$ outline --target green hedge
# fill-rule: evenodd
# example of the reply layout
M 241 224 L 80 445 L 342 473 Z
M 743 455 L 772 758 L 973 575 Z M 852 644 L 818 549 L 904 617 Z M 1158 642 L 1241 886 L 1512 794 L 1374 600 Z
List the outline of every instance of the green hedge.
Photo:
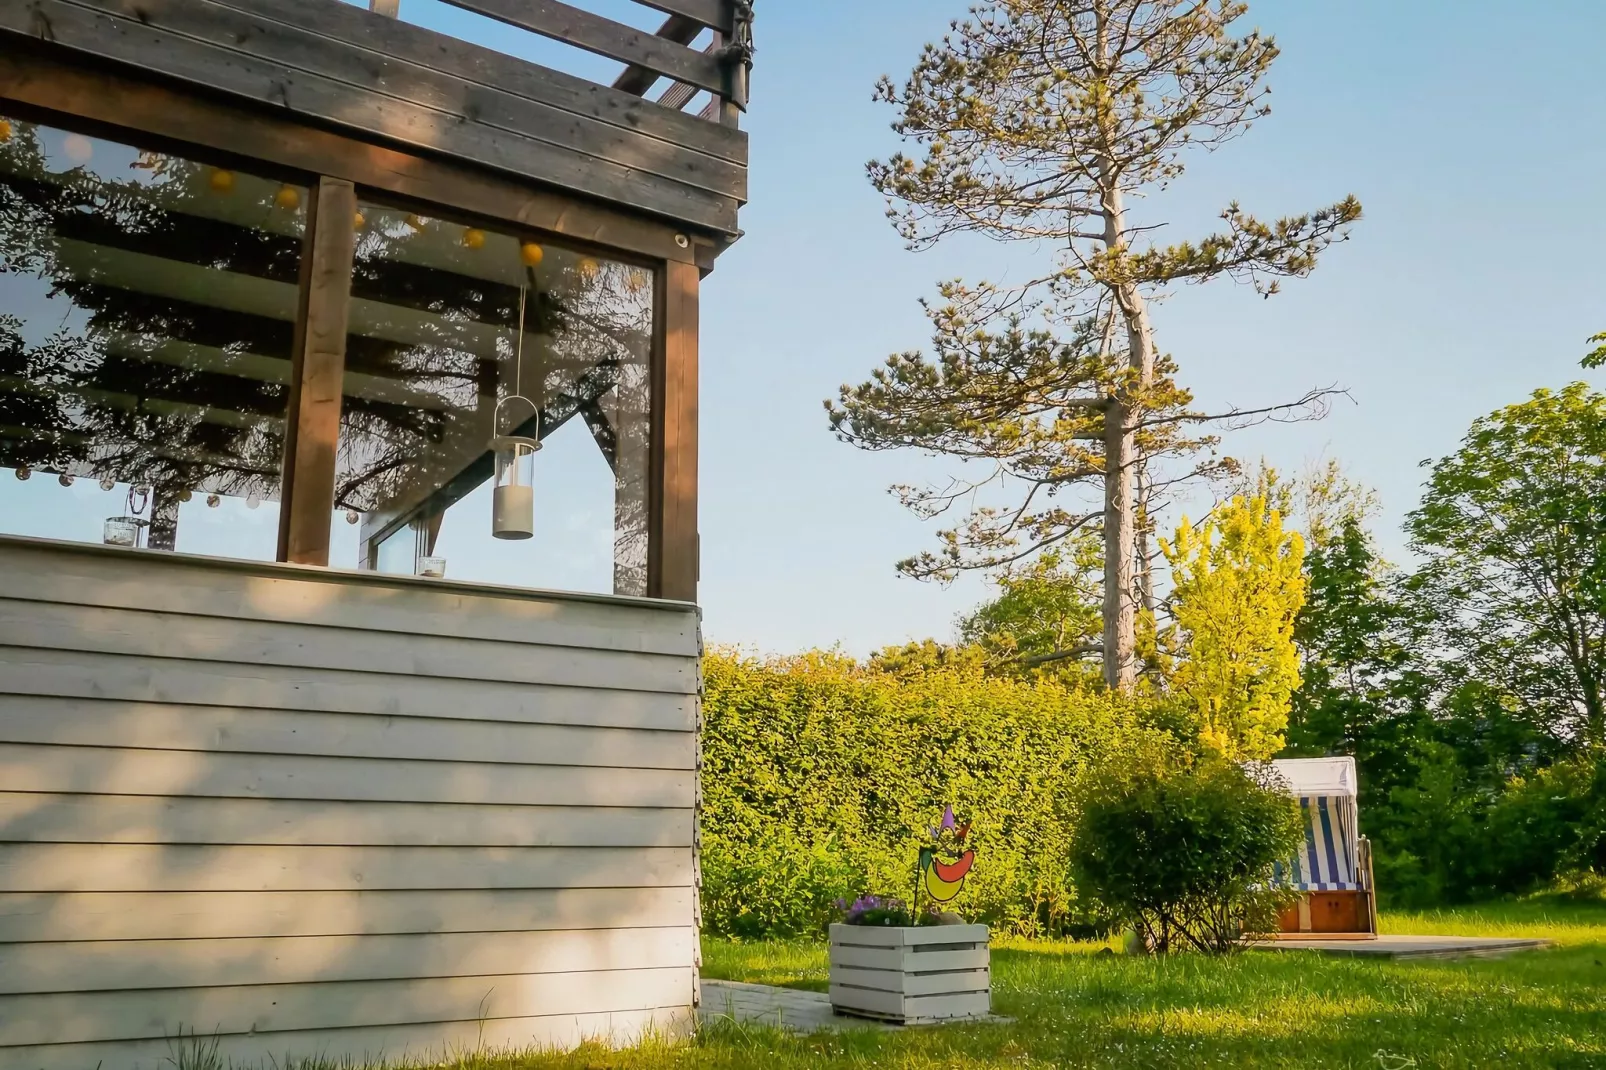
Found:
M 972 822 L 978 861 L 957 907 L 969 917 L 1025 933 L 1064 932 L 1084 917 L 1068 875 L 1071 786 L 1092 763 L 1117 758 L 1145 734 L 1132 715 L 1103 696 L 1068 690 L 1053 682 L 1029 683 L 986 677 L 960 666 L 901 677 L 864 668 L 844 657 L 819 653 L 762 661 L 716 650 L 705 658 L 702 845 L 704 927 L 732 937 L 818 933 L 830 918 L 833 900 L 869 892 L 909 896 L 920 842 L 947 804 Z

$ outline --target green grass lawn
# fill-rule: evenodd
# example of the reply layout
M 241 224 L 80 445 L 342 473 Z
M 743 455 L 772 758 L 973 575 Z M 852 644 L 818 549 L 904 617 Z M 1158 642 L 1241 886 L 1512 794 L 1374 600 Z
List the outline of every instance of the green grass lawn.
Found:
M 1015 1018 L 1014 1024 L 927 1028 L 892 1034 L 863 1031 L 795 1038 L 775 1031 L 714 1024 L 694 1044 L 611 1053 L 599 1049 L 484 1064 L 502 1070 L 528 1067 L 639 1068 L 835 1067 L 956 1068 L 1088 1067 L 1499 1068 L 1606 1066 L 1606 904 L 1525 903 L 1381 918 L 1385 933 L 1545 936 L 1558 947 L 1494 960 L 1377 962 L 1331 958 L 1303 952 L 1252 952 L 1219 960 L 1186 955 L 1160 961 L 1097 954 L 1098 948 L 1080 944 L 1005 942 L 993 950 L 994 1011 Z M 798 942 L 734 943 L 712 939 L 704 943 L 704 976 L 825 989 L 826 957 L 822 944 Z

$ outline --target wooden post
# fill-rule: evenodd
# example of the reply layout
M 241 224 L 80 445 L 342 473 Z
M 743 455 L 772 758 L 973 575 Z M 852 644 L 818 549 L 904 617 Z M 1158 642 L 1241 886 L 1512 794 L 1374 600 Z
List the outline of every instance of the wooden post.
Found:
M 323 177 L 310 198 L 306 241 L 301 265 L 300 294 L 285 445 L 279 539 L 279 561 L 328 566 L 351 280 L 355 243 L 356 194 L 352 182 Z
M 399 17 L 399 6 L 400 0 L 370 0 L 369 6 L 371 11 L 393 18 Z
M 656 406 L 659 416 L 652 467 L 654 504 L 649 547 L 650 577 L 649 594 L 661 598 L 696 601 L 699 572 L 699 544 L 697 518 L 698 385 L 698 313 L 699 269 L 693 264 L 669 262 L 664 267 L 660 321 L 663 334 Z

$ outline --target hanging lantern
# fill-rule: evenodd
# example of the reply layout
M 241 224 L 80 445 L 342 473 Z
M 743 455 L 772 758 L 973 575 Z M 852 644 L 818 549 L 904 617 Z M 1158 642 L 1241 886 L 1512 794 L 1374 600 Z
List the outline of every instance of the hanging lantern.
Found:
M 139 518 L 130 516 L 109 517 L 105 522 L 103 529 L 103 543 L 106 545 L 132 548 L 138 546 L 138 536 L 143 523 Z
M 519 540 L 533 537 L 533 484 L 534 454 L 541 449 L 540 440 L 532 437 L 496 434 L 490 445 L 494 458 L 493 515 L 492 535 L 498 539 Z M 500 412 L 503 405 L 513 401 L 522 401 L 538 414 L 539 409 L 528 399 L 514 393 L 498 402 L 493 419 L 493 430 L 500 427 Z

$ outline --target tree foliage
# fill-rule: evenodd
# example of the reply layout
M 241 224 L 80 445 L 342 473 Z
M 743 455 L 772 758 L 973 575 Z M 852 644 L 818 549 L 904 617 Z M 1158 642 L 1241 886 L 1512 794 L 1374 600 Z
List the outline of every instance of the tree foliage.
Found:
M 1462 670 L 1494 683 L 1530 716 L 1535 727 L 1557 739 L 1578 740 L 1596 749 L 1606 745 L 1606 397 L 1577 382 L 1559 391 L 1538 390 L 1530 399 L 1476 420 L 1458 451 L 1434 464 L 1421 504 L 1407 519 L 1413 547 L 1428 559 L 1417 582 L 1439 610 L 1439 642 L 1459 655 Z
M 1234 497 L 1196 528 L 1184 518 L 1173 540 L 1161 543 L 1173 575 L 1172 611 L 1176 623 L 1169 642 L 1179 659 L 1169 685 L 1202 743 L 1229 758 L 1267 759 L 1281 749 L 1292 694 L 1300 682 L 1293 623 L 1305 599 L 1304 543 L 1299 533 L 1284 531 L 1280 514 L 1262 498 Z

